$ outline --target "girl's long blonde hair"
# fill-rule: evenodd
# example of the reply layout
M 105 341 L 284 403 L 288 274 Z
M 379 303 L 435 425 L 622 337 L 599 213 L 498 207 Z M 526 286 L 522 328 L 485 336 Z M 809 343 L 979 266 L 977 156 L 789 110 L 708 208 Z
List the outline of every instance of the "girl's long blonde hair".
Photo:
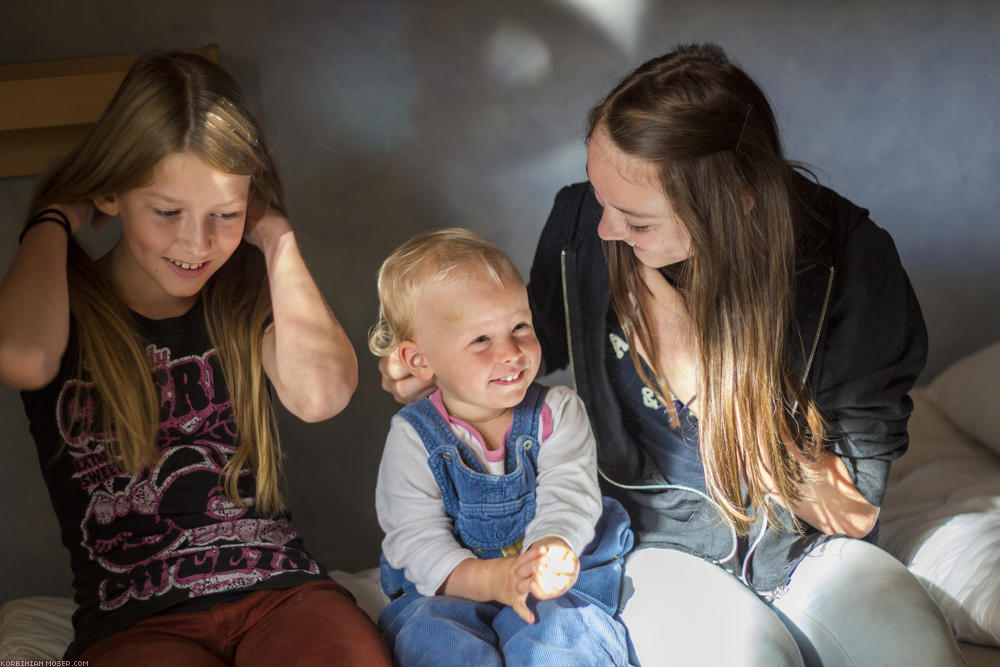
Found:
M 214 168 L 230 174 L 251 175 L 251 197 L 259 197 L 279 211 L 284 211 L 283 192 L 272 157 L 248 101 L 235 81 L 221 67 L 200 56 L 180 52 L 144 55 L 134 63 L 109 105 L 88 136 L 42 179 L 32 204 L 32 211 L 57 203 L 79 201 L 122 192 L 148 184 L 156 164 L 172 153 L 189 150 Z M 238 488 L 239 474 L 248 467 L 256 473 L 256 507 L 266 515 L 283 509 L 280 483 L 281 456 L 272 401 L 261 361 L 263 332 L 272 310 L 263 254 L 244 242 L 206 285 L 201 294 L 209 336 L 217 351 L 231 399 L 240 447 L 223 470 L 225 495 L 240 505 L 244 502 Z M 68 277 L 71 311 L 76 330 L 75 363 L 76 372 L 93 380 L 109 455 L 133 475 L 159 460 L 160 453 L 156 438 L 160 421 L 160 401 L 153 383 L 150 365 L 133 315 L 86 252 L 71 238 L 68 256 Z
M 824 419 L 787 355 L 796 265 L 796 232 L 790 187 L 794 168 L 784 157 L 773 112 L 761 89 L 715 45 L 689 45 L 649 61 L 624 78 L 589 115 L 588 136 L 604 131 L 625 154 L 653 163 L 664 193 L 691 236 L 692 253 L 688 260 L 667 270 L 681 289 L 695 330 L 700 446 L 708 490 L 741 533 L 746 533 L 753 518 L 750 507 L 762 509 L 773 522 L 781 524 L 769 503 L 761 471 L 768 470 L 786 506 L 803 501 L 802 484 L 815 478 L 808 463 L 820 456 L 825 429 Z M 672 424 L 679 422 L 668 384 L 659 370 L 659 360 L 647 314 L 634 307 L 643 286 L 633 251 L 621 241 L 606 245 L 612 288 L 612 305 L 629 341 L 634 366 L 668 411 Z M 637 353 L 637 340 L 646 351 L 653 378 L 647 377 Z M 792 457 L 785 443 L 792 444 L 804 457 Z

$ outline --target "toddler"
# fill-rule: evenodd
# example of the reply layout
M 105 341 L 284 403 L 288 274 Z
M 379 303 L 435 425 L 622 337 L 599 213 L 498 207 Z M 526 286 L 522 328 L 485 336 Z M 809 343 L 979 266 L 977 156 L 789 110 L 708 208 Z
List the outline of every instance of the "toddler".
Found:
M 421 234 L 398 248 L 383 264 L 377 277 L 381 312 L 368 342 L 376 356 L 396 355 L 414 376 L 436 383 L 434 393 L 402 409 L 392 421 L 378 475 L 376 508 L 383 531 L 382 586 L 392 601 L 379 618 L 379 626 L 401 665 L 475 664 L 480 665 L 529 664 L 618 665 L 628 664 L 628 639 L 618 611 L 623 556 L 633 544 L 627 516 L 617 501 L 602 499 L 597 482 L 595 444 L 581 400 L 565 386 L 548 388 L 534 382 L 542 358 L 523 281 L 510 259 L 495 245 L 464 229 L 443 229 Z

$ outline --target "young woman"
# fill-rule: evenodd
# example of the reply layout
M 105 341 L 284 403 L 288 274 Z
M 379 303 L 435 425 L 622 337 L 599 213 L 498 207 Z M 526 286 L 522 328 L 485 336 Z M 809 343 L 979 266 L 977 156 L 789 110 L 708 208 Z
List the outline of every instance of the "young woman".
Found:
M 309 422 L 329 418 L 345 407 L 356 385 L 356 356 L 305 266 L 284 210 L 281 186 L 263 134 L 236 82 L 218 66 L 198 56 L 173 53 L 143 56 L 135 63 L 93 131 L 41 183 L 15 259 L 0 287 L 0 381 L 22 392 L 46 482 L 71 556 L 76 591 L 75 638 L 65 655 L 94 665 L 275 664 L 308 660 L 346 664 L 388 664 L 388 655 L 372 623 L 305 549 L 286 515 L 279 486 L 281 459 L 271 391 L 291 413 Z M 110 252 L 93 262 L 72 237 L 87 222 L 100 226 L 109 216 L 120 216 L 123 232 Z
M 871 223 L 866 211 L 800 175 L 783 154 L 773 113 L 761 89 L 715 45 L 684 46 L 644 64 L 623 79 L 589 115 L 587 167 L 590 181 L 560 191 L 537 248 L 529 289 L 546 368 L 569 367 L 590 415 L 598 444 L 598 463 L 605 492 L 621 500 L 630 514 L 638 545 L 625 567 L 634 589 L 623 614 L 641 663 L 754 665 L 961 664 L 957 648 L 940 611 L 903 566 L 872 544 L 890 462 L 905 451 L 910 402 L 906 394 L 926 361 L 926 333 L 917 302 L 888 234 Z M 399 397 L 419 390 L 397 365 L 386 363 L 383 383 Z

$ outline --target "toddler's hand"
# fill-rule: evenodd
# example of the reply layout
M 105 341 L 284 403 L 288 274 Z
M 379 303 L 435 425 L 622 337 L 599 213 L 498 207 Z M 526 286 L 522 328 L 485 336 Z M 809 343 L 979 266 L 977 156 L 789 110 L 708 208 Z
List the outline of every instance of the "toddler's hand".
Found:
M 526 622 L 530 624 L 535 622 L 535 615 L 527 608 L 527 596 L 533 589 L 533 581 L 540 567 L 544 552 L 544 548 L 536 545 L 518 556 L 494 559 L 495 567 L 492 584 L 492 598 L 496 601 L 509 606 Z
M 542 600 L 558 597 L 568 591 L 575 583 L 579 574 L 579 561 L 576 555 L 562 539 L 553 537 L 540 540 L 534 544 L 532 549 L 540 548 L 544 550 L 540 563 L 533 576 L 531 586 L 531 592 L 537 599 Z

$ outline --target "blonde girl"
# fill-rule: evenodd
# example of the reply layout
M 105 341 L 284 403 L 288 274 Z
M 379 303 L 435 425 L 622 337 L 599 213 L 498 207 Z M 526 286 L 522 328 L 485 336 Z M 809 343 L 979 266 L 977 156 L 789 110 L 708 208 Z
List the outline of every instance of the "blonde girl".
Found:
M 356 357 L 346 335 L 327 306 L 298 251 L 272 155 L 248 103 L 235 81 L 220 67 L 195 55 L 168 53 L 140 57 L 88 137 L 41 181 L 15 258 L 0 287 L 0 381 L 21 390 L 43 472 L 71 559 L 76 592 L 75 637 L 65 657 L 89 660 L 91 665 L 144 664 L 270 664 L 321 657 L 343 664 L 378 664 L 387 657 L 372 623 L 306 550 L 288 519 L 280 489 L 281 461 L 272 395 L 295 416 L 310 422 L 330 418 L 345 407 L 356 386 Z M 121 217 L 122 234 L 108 254 L 92 260 L 73 237 L 85 224 L 101 225 L 112 216 Z

